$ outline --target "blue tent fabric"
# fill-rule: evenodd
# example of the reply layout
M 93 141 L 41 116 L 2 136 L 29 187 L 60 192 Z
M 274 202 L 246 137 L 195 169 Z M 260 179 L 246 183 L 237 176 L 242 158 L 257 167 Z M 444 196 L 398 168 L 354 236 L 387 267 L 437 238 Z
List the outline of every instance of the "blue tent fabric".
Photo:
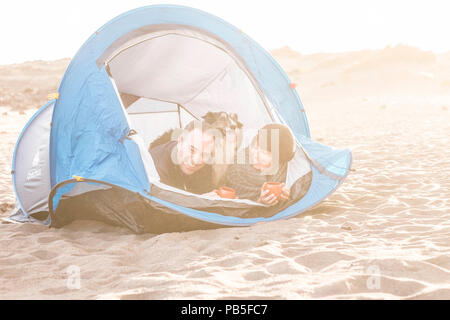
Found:
M 268 53 L 249 37 L 238 29 L 219 18 L 199 10 L 182 6 L 166 5 L 157 5 L 139 8 L 125 13 L 107 23 L 93 34 L 82 46 L 69 65 L 59 87 L 59 99 L 55 102 L 50 139 L 50 165 L 51 185 L 55 192 L 49 201 L 55 211 L 63 196 L 72 190 L 75 183 L 63 184 L 77 176 L 112 185 L 134 192 L 154 203 L 199 220 L 226 225 L 249 225 L 257 222 L 274 220 L 291 217 L 305 211 L 321 201 L 333 192 L 342 182 L 348 173 L 351 165 L 351 152 L 347 149 L 335 149 L 312 140 L 303 106 L 296 92 L 290 85 L 290 81 L 282 69 Z M 233 49 L 243 60 L 267 98 L 275 108 L 285 124 L 289 126 L 312 163 L 313 179 L 310 189 L 304 197 L 297 203 L 269 218 L 241 218 L 200 211 L 177 205 L 150 195 L 150 186 L 138 148 L 128 137 L 130 129 L 124 111 L 105 67 L 97 65 L 96 61 L 117 39 L 136 29 L 153 24 L 169 24 L 191 26 L 213 34 Z
M 23 218 L 18 218 L 19 221 L 28 221 L 30 217 L 26 210 L 24 209 L 19 196 L 18 195 L 17 187 L 15 182 L 16 160 L 17 152 L 19 144 L 23 136 L 27 130 L 43 111 L 50 107 L 55 103 L 56 99 L 51 99 L 38 110 L 28 121 L 22 130 L 17 140 L 13 154 L 11 170 L 12 174 L 12 178 L 14 191 L 17 199 L 16 203 L 16 207 L 12 214 L 17 217 L 23 214 Z
M 129 146 L 131 142 L 127 139 L 129 128 L 122 108 L 106 72 L 104 68 L 89 75 L 81 87 L 80 93 L 68 103 L 57 103 L 53 118 L 54 125 L 52 129 L 51 140 L 51 148 L 52 184 L 72 178 L 75 175 L 117 184 L 129 188 L 148 189 L 149 185 L 142 162 L 136 147 Z
M 336 149 L 319 143 L 307 137 L 303 136 L 299 136 L 298 139 L 303 148 L 307 151 L 313 164 L 323 172 L 325 172 L 329 175 L 334 175 L 338 180 L 344 178 L 347 174 L 350 167 L 351 161 L 351 151 L 348 149 Z

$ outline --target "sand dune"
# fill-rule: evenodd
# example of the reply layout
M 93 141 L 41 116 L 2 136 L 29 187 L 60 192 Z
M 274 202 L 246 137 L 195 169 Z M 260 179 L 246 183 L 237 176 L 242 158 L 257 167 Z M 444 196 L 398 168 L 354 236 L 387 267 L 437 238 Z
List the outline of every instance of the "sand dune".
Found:
M 233 298 L 296 299 L 450 299 L 450 54 L 435 54 L 404 46 L 381 50 L 330 54 L 303 55 L 288 48 L 274 50 L 273 54 L 296 84 L 307 113 L 313 139 L 335 147 L 349 147 L 353 152 L 353 169 L 340 189 L 326 200 L 305 214 L 289 220 L 260 224 L 250 227 L 151 235 L 134 235 L 127 230 L 89 221 L 77 221 L 62 229 L 48 229 L 43 226 L 0 224 L 0 298 L 7 299 L 153 299 L 196 298 L 229 299 Z M 68 59 L 51 62 L 31 62 L 20 65 L 0 66 L 0 214 L 3 218 L 13 206 L 14 198 L 10 176 L 11 157 L 15 141 L 22 127 L 38 106 L 44 103 L 46 94 L 54 91 L 68 63 Z M 80 272 L 79 289 L 69 285 L 73 270 Z

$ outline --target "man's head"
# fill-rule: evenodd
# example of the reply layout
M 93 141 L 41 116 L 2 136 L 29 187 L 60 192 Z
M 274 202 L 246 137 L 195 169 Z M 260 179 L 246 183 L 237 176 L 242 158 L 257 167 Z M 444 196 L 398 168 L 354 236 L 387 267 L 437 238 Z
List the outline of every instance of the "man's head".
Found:
M 198 120 L 192 120 L 185 128 L 183 133 L 179 136 L 176 150 L 175 159 L 181 170 L 185 175 L 190 175 L 203 168 L 213 155 L 214 151 L 214 136 L 209 132 L 213 128 L 208 124 Z
M 293 158 L 295 150 L 295 141 L 290 129 L 284 125 L 276 123 L 272 123 L 264 126 L 263 128 L 259 129 L 257 135 L 253 138 L 251 146 L 250 161 L 255 168 L 262 170 L 273 168 L 278 168 L 279 163 L 287 162 Z

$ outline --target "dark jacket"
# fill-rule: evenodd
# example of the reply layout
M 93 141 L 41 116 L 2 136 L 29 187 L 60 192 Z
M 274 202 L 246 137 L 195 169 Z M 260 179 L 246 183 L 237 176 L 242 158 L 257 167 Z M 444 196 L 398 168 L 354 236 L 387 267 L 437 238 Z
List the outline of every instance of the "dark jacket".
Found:
M 156 168 L 160 177 L 161 182 L 179 189 L 198 194 L 209 192 L 213 190 L 212 181 L 212 170 L 210 165 L 205 165 L 204 167 L 190 175 L 183 173 L 179 166 L 173 162 L 171 157 L 172 151 L 177 145 L 177 141 L 171 141 L 164 144 L 162 144 L 150 149 L 150 153 L 153 159 Z

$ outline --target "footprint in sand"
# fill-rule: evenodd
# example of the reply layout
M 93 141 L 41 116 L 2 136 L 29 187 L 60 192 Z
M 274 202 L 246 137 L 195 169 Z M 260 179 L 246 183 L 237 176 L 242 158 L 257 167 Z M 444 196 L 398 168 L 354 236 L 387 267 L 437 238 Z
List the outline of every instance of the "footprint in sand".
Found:
M 42 260 L 49 260 L 54 258 L 58 256 L 58 253 L 53 252 L 44 250 L 37 250 L 30 253 L 31 255 L 38 258 Z
M 204 278 L 211 277 L 211 273 L 206 272 L 208 271 L 202 270 L 197 270 L 199 271 L 194 271 L 188 274 L 187 277 L 188 278 Z
M 431 291 L 427 290 L 425 293 L 424 290 L 420 293 L 416 295 L 408 297 L 408 299 L 423 300 L 439 300 L 443 298 L 444 297 L 450 297 L 450 289 L 448 288 L 438 288 L 440 289 L 435 289 Z
M 443 255 L 437 256 L 427 260 L 425 260 L 426 262 L 431 263 L 440 267 L 443 268 L 448 269 L 446 270 L 450 271 L 450 255 L 445 254 Z
M 399 298 L 414 295 L 422 291 L 425 286 L 421 283 L 417 281 L 391 278 L 389 277 L 380 276 L 377 283 L 371 283 L 368 275 L 360 275 L 326 284 L 314 289 L 312 296 L 312 298 L 322 298 L 326 297 L 339 298 L 346 298 L 346 296 L 354 296 L 358 293 L 360 298 L 373 297 L 377 294 L 382 293 L 384 297 L 389 296 Z
M 40 293 L 50 296 L 54 296 L 66 293 L 69 293 L 71 290 L 66 287 L 58 287 L 54 288 L 49 288 L 41 290 Z
M 311 271 L 307 268 L 301 265 L 296 264 L 289 261 L 279 261 L 281 262 L 277 262 L 267 265 L 267 271 L 273 274 L 278 274 L 276 275 L 285 274 L 296 274 L 307 273 Z
M 2 267 L 1 270 L 2 278 L 7 279 L 12 279 L 19 278 L 23 275 L 23 271 L 25 271 L 21 268 L 18 268 L 15 266 L 11 267 Z
M 61 240 L 61 239 L 55 236 L 54 237 L 44 236 L 37 239 L 37 241 L 38 243 L 43 244 L 51 243 L 57 241 Z
M 230 267 L 234 267 L 241 264 L 245 263 L 246 258 L 242 256 L 236 256 L 232 257 L 228 257 L 214 262 L 215 263 L 209 264 L 212 266 L 224 267 L 226 268 Z
M 329 251 L 325 251 L 321 252 L 318 252 L 305 255 L 295 258 L 295 262 L 308 268 L 314 271 L 319 271 L 329 266 L 342 260 L 353 260 L 354 258 L 348 255 L 342 254 L 337 252 Z
M 243 276 L 244 279 L 248 281 L 256 281 L 265 279 L 271 276 L 270 274 L 264 271 L 254 271 L 246 273 Z

